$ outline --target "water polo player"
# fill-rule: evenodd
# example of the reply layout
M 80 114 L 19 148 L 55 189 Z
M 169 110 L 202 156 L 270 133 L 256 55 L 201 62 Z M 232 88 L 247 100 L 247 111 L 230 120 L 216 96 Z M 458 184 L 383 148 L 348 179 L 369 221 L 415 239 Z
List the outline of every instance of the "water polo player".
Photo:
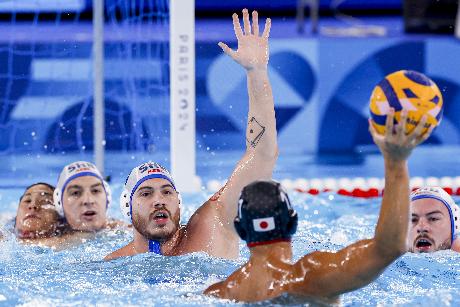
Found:
M 411 193 L 411 221 L 409 229 L 409 250 L 414 253 L 431 252 L 448 249 L 460 250 L 458 235 L 460 232 L 460 210 L 458 206 L 449 194 L 440 187 L 424 187 L 418 189 Z
M 54 203 L 59 213 L 64 216 L 71 229 L 80 231 L 91 232 L 97 231 L 106 228 L 109 224 L 106 214 L 109 205 L 111 201 L 111 193 L 109 185 L 103 179 L 101 174 L 93 163 L 82 161 L 78 161 L 65 166 L 60 175 L 54 194 Z
M 340 294 L 363 287 L 378 277 L 384 269 L 407 250 L 406 242 L 409 216 L 409 179 L 407 160 L 413 148 L 427 138 L 429 133 L 422 134 L 426 120 L 425 116 L 413 132 L 407 135 L 403 125 L 393 128 L 394 110 L 387 116 L 386 127 L 388 132 L 384 135 L 379 135 L 370 122 L 370 131 L 384 158 L 385 172 L 385 190 L 374 238 L 359 241 L 337 252 L 315 252 L 308 254 L 292 265 L 292 254 L 291 237 L 296 230 L 297 216 L 289 202 L 289 198 L 277 182 L 257 182 L 245 187 L 241 195 L 238 214 L 234 222 L 240 237 L 245 240 L 250 250 L 250 259 L 244 266 L 229 276 L 225 281 L 214 284 L 205 290 L 205 294 L 227 299 L 248 302 L 255 302 L 275 298 L 285 293 L 293 295 L 299 299 L 332 302 L 336 300 Z M 402 114 L 402 123 L 406 123 L 407 113 Z
M 238 256 L 238 238 L 233 226 L 233 220 L 237 210 L 237 202 L 241 189 L 251 181 L 271 178 L 277 155 L 276 128 L 273 97 L 267 71 L 268 57 L 268 40 L 270 28 L 270 19 L 267 19 L 263 34 L 259 36 L 258 16 L 256 10 L 252 14 L 253 22 L 251 27 L 248 11 L 243 9 L 244 35 L 237 14 L 233 15 L 234 30 L 238 41 L 238 51 L 233 51 L 226 44 L 218 43 L 223 50 L 246 70 L 249 96 L 249 108 L 246 135 L 247 145 L 245 154 L 239 162 L 224 187 L 195 212 L 186 225 L 180 225 L 180 199 L 173 180 L 166 169 L 153 162 L 145 163 L 133 169 L 127 179 L 121 201 L 122 211 L 133 220 L 134 238 L 131 243 L 107 256 L 106 260 L 150 251 L 164 255 L 178 255 L 192 252 L 203 251 L 212 256 L 234 258 Z
M 14 225 L 14 230 L 17 237 L 21 239 L 36 239 L 47 238 L 58 235 L 61 233 L 64 227 L 63 223 L 53 203 L 53 197 L 54 187 L 46 183 L 36 183 L 26 188 L 26 189 L 20 199 Z

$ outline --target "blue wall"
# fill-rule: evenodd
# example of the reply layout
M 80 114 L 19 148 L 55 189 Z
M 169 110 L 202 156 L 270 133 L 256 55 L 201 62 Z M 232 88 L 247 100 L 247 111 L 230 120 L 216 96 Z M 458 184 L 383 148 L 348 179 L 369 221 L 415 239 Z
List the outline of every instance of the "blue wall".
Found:
M 449 145 L 460 145 L 460 69 L 460 44 L 451 37 L 423 37 L 401 38 L 299 38 L 271 40 L 270 75 L 275 97 L 279 142 L 284 152 L 311 152 L 350 153 L 359 151 L 362 145 L 372 144 L 367 130 L 368 100 L 373 87 L 387 74 L 400 69 L 410 69 L 423 72 L 436 81 L 443 93 L 445 109 L 443 122 L 427 142 Z M 91 72 L 83 69 L 90 66 L 92 46 L 88 43 L 71 43 L 53 45 L 24 43 L 0 46 L 0 153 L 25 152 L 63 152 L 92 150 L 92 123 Z M 137 56 L 118 63 L 110 61 L 123 46 L 116 43 L 107 44 L 106 101 L 107 149 L 124 151 L 169 148 L 168 66 L 167 62 L 168 46 L 163 42 L 137 44 Z M 196 67 L 197 89 L 197 149 L 218 149 L 243 148 L 248 98 L 244 71 L 221 52 L 214 42 L 197 42 L 197 63 Z M 162 60 L 155 60 L 147 56 L 150 49 L 162 54 Z M 131 72 L 136 76 L 129 82 L 122 78 Z

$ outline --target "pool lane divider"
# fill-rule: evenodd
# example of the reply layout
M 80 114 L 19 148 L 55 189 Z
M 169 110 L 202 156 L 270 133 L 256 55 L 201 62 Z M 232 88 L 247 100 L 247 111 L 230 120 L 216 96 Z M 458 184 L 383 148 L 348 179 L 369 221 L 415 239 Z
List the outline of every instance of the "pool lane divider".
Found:
M 279 180 L 286 189 L 308 194 L 315 195 L 322 193 L 336 193 L 340 195 L 361 198 L 365 198 L 382 197 L 384 189 L 384 179 L 375 177 L 368 178 L 360 177 L 354 178 L 313 178 L 309 179 L 303 178 L 298 178 L 293 180 L 289 179 Z M 448 193 L 453 196 L 460 196 L 460 176 L 456 177 L 414 177 L 410 179 L 410 188 L 412 191 L 423 186 L 440 186 Z M 226 183 L 218 180 L 209 180 L 206 186 L 209 191 L 216 192 Z

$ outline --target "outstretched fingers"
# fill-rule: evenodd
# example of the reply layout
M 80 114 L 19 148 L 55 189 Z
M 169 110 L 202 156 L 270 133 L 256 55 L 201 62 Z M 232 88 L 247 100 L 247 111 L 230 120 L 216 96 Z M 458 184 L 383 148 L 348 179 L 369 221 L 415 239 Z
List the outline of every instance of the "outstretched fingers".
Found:
M 243 36 L 243 32 L 240 24 L 238 15 L 235 12 L 232 16 L 234 29 L 235 34 L 238 40 L 242 38 Z
M 409 134 L 408 139 L 409 142 L 415 145 L 419 144 L 428 138 L 432 131 L 433 127 L 429 127 L 431 128 L 423 134 L 423 129 L 424 129 L 427 122 L 427 115 L 423 115 L 419 122 L 413 131 Z
M 221 42 L 218 43 L 218 44 L 222 49 L 225 53 L 234 59 L 236 58 L 236 52 L 229 47 L 225 43 Z
M 385 130 L 385 136 L 388 137 L 392 136 L 394 132 L 394 109 L 392 108 L 390 108 L 390 110 L 387 115 L 386 119 Z
M 429 126 L 431 127 L 427 129 L 429 130 L 427 131 L 422 135 L 417 138 L 416 137 L 415 144 L 416 146 L 422 143 L 426 140 L 428 139 L 432 132 L 435 127 L 433 126 Z
M 264 31 L 262 37 L 268 39 L 269 37 L 271 25 L 271 19 L 269 18 L 267 18 L 265 24 Z
M 403 109 L 400 113 L 400 118 L 399 122 L 396 126 L 395 129 L 395 133 L 400 136 L 406 134 L 406 130 L 408 117 L 408 113 L 407 110 Z
M 252 14 L 252 21 L 253 33 L 255 36 L 259 36 L 259 30 L 258 17 L 258 13 L 257 11 L 253 11 Z
M 245 35 L 250 35 L 251 33 L 251 27 L 249 18 L 249 14 L 247 9 L 244 9 L 242 10 L 243 14 L 244 32 Z

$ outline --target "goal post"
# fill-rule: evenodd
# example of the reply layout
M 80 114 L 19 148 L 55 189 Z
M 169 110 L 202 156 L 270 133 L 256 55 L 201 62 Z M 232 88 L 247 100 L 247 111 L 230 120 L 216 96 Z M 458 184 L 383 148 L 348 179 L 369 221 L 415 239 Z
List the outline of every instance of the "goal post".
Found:
M 104 153 L 105 141 L 105 135 L 104 88 L 104 0 L 93 0 L 93 71 L 93 75 L 94 119 L 93 123 L 94 135 L 94 157 L 95 163 L 100 172 L 104 175 L 105 173 Z
M 189 192 L 196 192 L 200 187 L 199 179 L 196 175 L 195 120 L 195 30 L 195 0 L 189 0 L 185 1 L 177 0 L 170 0 L 170 122 L 171 170 L 177 186 L 180 191 Z

